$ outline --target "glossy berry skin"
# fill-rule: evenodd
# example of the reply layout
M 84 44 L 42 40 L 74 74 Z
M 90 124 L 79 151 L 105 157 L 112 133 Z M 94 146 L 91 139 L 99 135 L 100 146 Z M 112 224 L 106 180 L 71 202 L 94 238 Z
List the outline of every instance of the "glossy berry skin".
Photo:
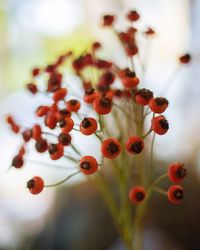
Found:
M 16 168 L 20 168 L 23 167 L 24 162 L 23 159 L 22 155 L 19 154 L 15 156 L 12 161 L 12 166 Z
M 36 111 L 36 115 L 39 117 L 42 117 L 48 113 L 49 109 L 49 107 L 47 106 L 39 106 Z
M 97 128 L 98 124 L 97 126 L 97 122 L 94 118 L 88 117 L 89 118 L 84 118 L 82 122 L 80 124 L 80 129 L 81 133 L 88 136 L 96 132 Z
M 101 151 L 103 156 L 109 159 L 114 159 L 114 158 L 118 157 L 121 152 L 121 147 L 120 143 L 117 139 L 113 138 L 109 138 L 105 140 L 102 143 L 101 147 Z
M 62 88 L 58 89 L 58 90 L 54 92 L 53 97 L 54 102 L 57 102 L 64 99 L 67 94 L 67 89 L 65 88 Z
M 42 178 L 38 176 L 33 177 L 31 180 L 30 179 L 27 183 L 27 187 L 31 193 L 35 195 L 41 193 L 44 188 L 44 182 Z
M 184 64 L 188 64 L 191 60 L 191 55 L 187 53 L 183 55 L 179 58 L 180 63 Z
M 137 21 L 140 17 L 140 16 L 137 11 L 133 10 L 134 11 L 130 11 L 127 15 L 127 19 L 132 22 L 133 22 Z
M 144 147 L 144 143 L 143 139 L 139 138 L 141 137 L 135 136 L 130 137 L 127 141 L 126 140 L 125 146 L 128 153 L 133 154 L 140 154 L 142 151 Z
M 58 137 L 58 142 L 64 146 L 67 146 L 71 144 L 71 141 L 72 139 L 70 134 L 61 133 Z
M 95 99 L 99 96 L 97 92 L 93 89 L 92 88 L 87 90 L 86 89 L 84 97 L 84 101 L 89 104 L 93 103 Z
M 146 192 L 144 188 L 145 187 L 140 186 L 136 186 L 132 188 L 129 192 L 129 199 L 132 203 L 136 204 L 140 204 L 139 203 L 143 202 L 146 196 Z
M 166 99 L 162 97 L 158 97 L 156 98 L 152 98 L 149 103 L 149 106 L 152 112 L 159 114 L 163 113 L 167 108 L 168 107 L 168 103 L 167 99 Z
M 96 160 L 93 156 L 85 156 L 81 158 L 80 161 L 80 171 L 87 175 L 90 175 L 96 172 L 98 168 L 98 164 Z
M 68 111 L 73 112 L 78 112 L 78 110 L 79 110 L 81 106 L 79 101 L 74 99 L 70 100 L 66 102 L 66 107 Z
M 42 153 L 46 151 L 48 147 L 48 145 L 46 139 L 41 138 L 37 140 L 35 146 L 35 147 L 37 151 L 37 152 Z
M 173 185 L 168 189 L 167 196 L 169 201 L 174 204 L 178 204 L 181 203 L 182 199 L 183 201 L 184 195 L 183 188 L 179 185 Z
M 168 176 L 171 181 L 176 183 L 180 183 L 186 176 L 187 174 L 187 170 L 184 166 L 184 164 L 177 162 L 173 162 L 175 163 L 170 164 L 168 171 Z
M 50 155 L 50 158 L 53 160 L 57 160 L 61 158 L 63 156 L 64 152 L 64 146 L 62 144 L 58 143 L 59 144 L 51 144 L 48 146 L 48 150 Z
M 135 99 L 134 97 L 136 103 L 140 105 L 144 106 L 148 105 L 150 101 L 153 97 L 153 93 L 149 90 L 144 88 L 139 90 L 138 90 L 135 95 Z
M 111 112 L 112 108 L 112 102 L 111 98 L 105 97 L 100 97 L 96 99 L 95 99 L 93 103 L 93 107 L 94 109 L 98 114 L 105 115 Z
M 67 118 L 63 119 L 65 120 L 61 120 L 57 123 L 59 123 L 59 127 L 61 128 L 62 133 L 68 134 L 66 133 L 68 133 L 73 129 L 74 125 L 74 121 L 70 118 L 69 117 Z
M 163 135 L 168 132 L 169 126 L 168 121 L 166 120 L 164 116 L 160 115 L 161 116 L 154 117 L 152 120 L 151 124 L 151 128 L 156 134 Z
M 37 125 L 37 124 L 33 126 L 32 131 L 32 138 L 36 140 L 40 139 L 41 137 L 42 131 L 40 125 Z

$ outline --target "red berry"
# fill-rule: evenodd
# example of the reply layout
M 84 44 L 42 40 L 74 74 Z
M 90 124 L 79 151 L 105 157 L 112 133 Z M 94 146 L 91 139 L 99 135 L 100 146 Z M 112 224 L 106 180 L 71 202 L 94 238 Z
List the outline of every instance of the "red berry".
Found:
M 140 186 L 136 186 L 132 188 L 129 192 L 129 198 L 132 203 L 138 204 L 142 202 L 145 198 L 146 196 L 146 192 L 144 188 L 145 187 Z
M 112 62 L 106 61 L 101 59 L 97 59 L 95 63 L 95 66 L 99 69 L 108 69 L 112 67 Z
M 26 152 L 24 145 L 23 147 L 22 145 L 19 151 L 19 155 L 23 157 L 23 156 Z
M 32 131 L 32 138 L 36 140 L 40 139 L 41 137 L 42 131 L 40 125 L 37 125 L 37 124 L 33 126 Z
M 70 118 L 71 116 L 71 112 L 66 109 L 60 109 L 62 110 L 58 110 L 56 114 L 57 120 L 59 120 L 57 121 L 62 120 L 66 118 Z
M 61 88 L 62 78 L 62 74 L 61 74 L 57 72 L 53 72 L 52 74 L 51 72 L 47 85 L 47 91 L 50 92 L 54 92 Z
M 132 22 L 137 21 L 140 17 L 140 16 L 137 11 L 133 10 L 134 11 L 130 11 L 127 15 L 128 20 Z
M 72 139 L 70 134 L 61 133 L 58 137 L 58 142 L 65 146 L 67 146 L 71 144 L 71 139 Z
M 22 167 L 24 163 L 22 155 L 19 154 L 13 158 L 12 162 L 12 166 L 16 168 L 21 168 Z
M 105 140 L 102 143 L 101 147 L 101 151 L 104 157 L 105 157 L 109 159 L 113 159 L 117 157 L 119 156 L 117 155 L 119 155 L 121 151 L 121 147 L 120 143 L 117 139 L 113 138 L 109 138 Z
M 95 110 L 98 114 L 102 114 L 103 115 L 110 113 L 112 109 L 112 100 L 111 98 L 103 97 L 98 97 L 100 98 L 96 98 L 93 103 L 93 106 Z
M 12 116 L 11 115 L 7 115 L 6 119 L 7 123 L 11 125 L 15 124 L 15 122 Z
M 103 18 L 103 26 L 111 26 L 113 23 L 115 19 L 115 16 L 113 15 L 104 15 Z
M 67 89 L 65 88 L 62 88 L 58 89 L 58 90 L 54 92 L 53 97 L 54 102 L 57 102 L 64 99 L 67 93 Z
M 47 140 L 42 138 L 41 138 L 37 140 L 35 146 L 36 150 L 40 153 L 42 153 L 46 151 L 48 147 Z
M 32 137 L 32 129 L 25 129 L 27 130 L 23 131 L 22 136 L 25 142 L 28 142 Z
M 40 191 L 41 193 L 44 187 L 44 182 L 42 178 L 37 176 L 36 176 L 34 177 L 30 180 L 27 183 L 27 187 L 31 193 L 35 195 L 40 193 Z
M 158 97 L 156 98 L 152 98 L 149 103 L 149 106 L 152 111 L 152 112 L 160 114 L 164 112 L 168 106 L 168 102 L 167 99 L 166 99 L 162 97 Z
M 18 132 L 19 134 L 20 128 L 16 123 L 15 125 L 15 123 L 11 125 L 11 128 L 13 132 L 17 134 Z
M 36 84 L 32 83 L 28 83 L 30 84 L 27 84 L 27 88 L 32 94 L 36 94 L 38 91 Z
M 84 100 L 86 103 L 93 103 L 94 101 L 98 96 L 98 93 L 94 90 L 96 89 L 91 88 L 89 89 L 88 89 L 85 91 Z
M 62 133 L 68 134 L 66 133 L 68 133 L 73 129 L 74 125 L 74 121 L 70 118 L 66 118 L 63 120 L 61 120 L 57 123 L 59 123 L 59 127 L 61 128 Z
M 180 63 L 184 64 L 188 64 L 191 60 L 191 55 L 187 53 L 183 55 L 179 58 Z
M 71 100 L 70 100 L 66 103 L 66 107 L 68 111 L 72 112 L 76 112 L 80 109 L 80 105 L 81 106 L 79 101 L 74 99 Z
M 134 88 L 138 85 L 140 81 L 139 82 L 139 78 L 136 77 L 134 72 L 127 72 L 129 73 L 125 73 L 127 74 L 121 78 L 122 82 L 122 84 L 123 84 L 125 88 Z
M 115 77 L 113 73 L 109 71 L 106 72 L 102 74 L 104 75 L 101 75 L 100 80 L 99 78 L 98 86 L 102 87 L 111 85 L 111 83 L 112 85 L 115 79 Z
M 85 156 L 81 158 L 80 161 L 80 171 L 87 175 L 90 175 L 96 172 L 98 168 L 98 164 L 95 158 L 91 156 Z
M 149 90 L 144 88 L 139 90 L 138 90 L 135 95 L 135 102 L 140 105 L 144 106 L 149 104 L 149 102 L 153 96 L 153 93 Z
M 177 162 L 172 163 L 169 167 L 168 172 L 169 179 L 173 182 L 178 183 L 182 181 L 186 176 L 187 174 L 187 170 L 184 166 L 184 164 Z
M 50 108 L 47 106 L 39 106 L 36 111 L 36 115 L 39 117 L 41 117 L 47 114 Z
M 80 130 L 82 134 L 86 135 L 90 135 L 96 132 L 97 128 L 97 123 L 95 119 L 93 118 L 87 117 L 89 118 L 84 118 L 82 122 L 80 124 Z
M 40 71 L 40 69 L 38 68 L 34 68 L 32 71 L 32 76 L 34 77 L 39 75 Z
M 168 121 L 166 120 L 164 116 L 160 115 L 161 116 L 154 117 L 152 120 L 151 128 L 156 134 L 163 135 L 168 131 L 169 127 Z
M 45 118 L 45 124 L 48 128 L 53 129 L 55 129 L 57 124 L 57 119 L 56 114 L 48 114 Z
M 168 190 L 167 195 L 170 202 L 174 204 L 178 204 L 181 203 L 182 199 L 183 201 L 184 195 L 183 188 L 179 185 L 172 185 Z
M 144 147 L 144 143 L 143 139 L 139 138 L 141 137 L 135 136 L 133 136 L 129 138 L 126 142 L 125 147 L 126 145 L 126 150 L 131 154 L 137 154 L 141 153 Z
M 64 146 L 62 144 L 58 143 L 59 144 L 50 144 L 48 148 L 50 156 L 52 160 L 57 160 L 61 158 L 63 156 L 64 152 Z
M 151 36 L 155 34 L 155 32 L 150 26 L 144 33 L 146 34 L 144 35 Z

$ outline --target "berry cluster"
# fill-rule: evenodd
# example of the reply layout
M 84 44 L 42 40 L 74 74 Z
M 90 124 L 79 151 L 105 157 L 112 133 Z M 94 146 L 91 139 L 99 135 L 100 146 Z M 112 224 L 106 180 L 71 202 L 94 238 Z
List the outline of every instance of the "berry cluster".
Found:
M 39 153 L 43 153 L 47 152 L 52 160 L 54 161 L 64 157 L 74 162 L 78 165 L 79 169 L 77 173 L 81 172 L 86 175 L 90 175 L 95 173 L 103 163 L 104 158 L 118 161 L 118 165 L 122 163 L 124 158 L 128 158 L 128 162 L 131 167 L 130 174 L 135 171 L 133 161 L 141 155 L 147 145 L 145 145 L 145 138 L 151 134 L 165 135 L 170 127 L 167 120 L 163 114 L 168 107 L 168 100 L 162 96 L 155 96 L 151 90 L 142 87 L 141 77 L 138 75 L 134 66 L 134 58 L 140 57 L 140 53 L 138 41 L 138 36 L 141 35 L 150 40 L 157 33 L 150 27 L 141 33 L 138 31 L 136 23 L 140 20 L 140 15 L 134 10 L 127 13 L 126 18 L 131 25 L 123 32 L 116 30 L 114 26 L 117 18 L 113 15 L 105 15 L 102 21 L 102 25 L 112 30 L 119 40 L 131 65 L 131 67 L 121 68 L 115 63 L 98 57 L 98 52 L 102 46 L 99 42 L 94 42 L 88 50 L 77 57 L 71 52 L 65 53 L 58 57 L 55 62 L 43 68 L 34 68 L 31 73 L 31 81 L 27 85 L 27 89 L 32 95 L 43 94 L 47 95 L 51 101 L 51 104 L 44 104 L 35 110 L 36 117 L 42 121 L 34 123 L 32 127 L 24 129 L 16 123 L 11 115 L 7 115 L 7 121 L 14 133 L 20 133 L 22 137 L 23 141 L 22 145 L 17 154 L 12 161 L 12 166 L 16 168 L 23 168 L 27 144 L 32 140 L 35 144 L 35 150 Z M 73 144 L 73 139 L 69 132 L 76 131 L 86 136 L 96 136 L 101 144 L 101 148 L 102 162 L 100 163 L 91 155 L 82 155 L 79 151 Z M 177 204 L 183 199 L 183 188 L 177 184 L 181 182 L 186 175 L 186 170 L 181 163 L 176 162 L 170 165 L 168 172 L 164 176 L 168 176 L 170 180 L 176 184 L 171 186 L 166 193 L 170 202 Z M 131 188 L 133 180 L 127 180 L 130 201 L 137 204 L 143 202 L 149 194 L 151 189 L 158 191 L 162 191 L 156 186 L 162 178 L 154 181 L 152 185 L 147 185 L 140 174 L 137 180 L 140 184 Z M 76 76 L 81 80 L 83 89 L 83 94 L 81 99 L 73 98 L 69 98 L 69 88 L 64 84 L 63 77 L 64 67 L 66 61 L 70 62 L 71 68 Z M 41 177 L 36 176 L 27 182 L 27 187 L 32 194 L 38 194 L 46 187 L 55 185 L 46 185 Z M 152 114 L 150 129 L 144 134 L 144 124 L 145 118 Z M 188 64 L 191 58 L 190 54 L 185 54 L 179 58 L 179 64 Z M 37 83 L 44 76 L 46 80 L 45 92 L 40 90 Z M 70 155 L 65 154 L 65 147 L 71 147 L 79 158 L 77 159 Z M 83 115 L 82 110 L 85 106 L 91 109 L 95 115 L 91 116 Z M 110 126 L 117 128 L 117 132 L 109 131 Z M 106 122 L 106 116 L 112 117 L 111 123 Z M 50 136 L 56 137 L 56 143 L 51 142 Z M 141 63 L 141 69 L 146 68 Z M 120 82 L 120 86 L 115 84 Z M 78 124 L 75 123 L 78 118 Z

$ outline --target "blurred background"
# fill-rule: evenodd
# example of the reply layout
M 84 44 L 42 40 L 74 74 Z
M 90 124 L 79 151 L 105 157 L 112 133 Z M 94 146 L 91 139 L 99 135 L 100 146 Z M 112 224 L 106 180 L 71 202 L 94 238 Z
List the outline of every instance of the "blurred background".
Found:
M 193 192 L 192 197 L 187 198 L 181 210 L 168 205 L 164 200 L 154 200 L 150 214 L 157 207 L 163 213 L 154 218 L 152 213 L 152 221 L 146 233 L 147 249 L 155 250 L 160 249 L 200 249 L 195 221 L 199 219 L 200 204 L 198 199 L 200 188 L 199 178 L 200 156 L 199 152 L 200 148 L 199 127 L 200 101 L 199 97 L 200 91 L 200 0 L 194 0 L 84 0 L 0 0 L 0 139 L 0 150 L 1 154 L 0 169 L 0 249 L 35 249 L 39 250 L 64 249 L 77 250 L 124 249 L 117 239 L 116 232 L 107 211 L 96 192 L 92 192 L 90 186 L 83 177 L 78 177 L 56 190 L 46 190 L 36 197 L 30 195 L 25 187 L 26 181 L 34 175 L 42 175 L 48 183 L 56 181 L 70 173 L 70 168 L 58 168 L 27 161 L 26 167 L 21 170 L 8 170 L 12 158 L 15 154 L 19 146 L 19 139 L 10 132 L 4 121 L 5 114 L 13 113 L 18 121 L 26 126 L 30 125 L 34 118 L 33 113 L 35 107 L 44 100 L 40 96 L 37 101 L 24 91 L 25 84 L 29 82 L 30 71 L 34 67 L 47 65 L 63 52 L 70 50 L 80 53 L 86 50 L 91 42 L 98 40 L 103 44 L 102 56 L 109 59 L 115 60 L 118 65 L 126 66 L 126 59 L 120 46 L 113 35 L 109 30 L 103 30 L 100 25 L 100 18 L 105 12 L 118 15 L 118 29 L 121 30 L 126 24 L 122 18 L 129 9 L 137 9 L 143 19 L 138 25 L 141 29 L 151 25 L 157 33 L 150 46 L 148 65 L 145 83 L 157 95 L 161 94 L 168 98 L 170 105 L 166 115 L 170 124 L 170 129 L 167 136 L 156 138 L 155 151 L 156 157 L 161 167 L 169 162 L 176 160 L 187 163 L 190 173 L 190 179 L 186 184 L 189 192 Z M 192 62 L 179 70 L 177 57 L 187 52 L 192 53 Z M 180 233 L 184 223 L 187 223 L 187 231 L 192 237 L 187 239 L 186 232 Z M 194 222 L 189 231 L 187 216 Z M 66 71 L 68 81 L 77 81 Z M 168 210 L 172 213 L 172 217 L 164 220 Z M 89 151 L 92 141 L 88 141 L 88 145 L 85 149 L 85 153 Z M 37 159 L 47 163 L 48 158 L 42 157 Z M 36 159 L 36 155 L 32 154 L 29 159 Z M 177 218 L 177 227 L 172 224 Z M 108 233 L 103 232 L 103 225 Z M 102 232 L 103 238 L 98 237 Z

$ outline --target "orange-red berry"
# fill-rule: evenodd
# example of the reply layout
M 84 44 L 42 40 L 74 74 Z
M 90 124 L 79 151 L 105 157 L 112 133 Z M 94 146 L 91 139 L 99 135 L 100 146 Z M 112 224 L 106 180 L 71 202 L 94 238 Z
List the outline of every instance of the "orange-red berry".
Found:
M 184 166 L 184 164 L 177 162 L 173 162 L 175 163 L 170 164 L 168 171 L 168 176 L 171 181 L 176 183 L 180 183 L 186 176 L 187 174 L 187 170 Z
M 152 120 L 151 124 L 151 128 L 156 134 L 163 135 L 168 131 L 169 127 L 168 121 L 166 120 L 164 116 L 160 115 L 161 116 L 154 117 Z
M 120 79 L 122 80 L 122 84 L 123 84 L 125 88 L 134 88 L 138 85 L 140 81 L 139 78 L 136 77 L 135 72 L 126 72 L 125 76 L 124 76 Z
M 42 117 L 47 114 L 50 108 L 47 106 L 39 106 L 36 111 L 36 115 L 39 117 Z
M 94 110 L 99 114 L 105 115 L 106 114 L 110 113 L 112 109 L 112 99 L 107 97 L 98 97 L 100 98 L 96 98 L 93 103 Z
M 108 158 L 109 159 L 113 159 L 117 157 L 118 157 L 118 156 L 121 152 L 121 145 L 119 141 L 117 139 L 113 138 L 109 138 L 105 140 L 102 143 L 101 147 L 101 151 L 104 157 Z
M 36 150 L 40 153 L 42 153 L 46 151 L 48 147 L 47 140 L 42 138 L 41 138 L 37 140 L 35 146 Z
M 25 142 L 28 142 L 32 137 L 32 129 L 25 129 L 27 130 L 23 131 L 22 136 Z
M 80 108 L 81 106 L 79 101 L 74 99 L 70 99 L 72 100 L 67 101 L 66 106 L 67 110 L 71 112 L 77 112 Z
M 180 63 L 184 64 L 188 64 L 191 60 L 191 55 L 187 53 L 181 56 L 180 57 L 179 59 Z
M 125 147 L 126 145 L 126 150 L 131 154 L 137 154 L 141 153 L 144 147 L 144 143 L 143 139 L 139 138 L 141 137 L 135 136 L 133 136 L 129 138 L 126 142 Z
M 97 122 L 94 118 L 88 117 L 86 118 L 84 118 L 82 122 L 80 124 L 80 130 L 82 134 L 86 135 L 90 135 L 96 132 L 97 128 L 98 124 L 97 126 Z
M 152 98 L 149 103 L 149 106 L 152 112 L 160 114 L 164 112 L 167 109 L 168 105 L 168 100 L 162 97 L 158 97 L 156 98 Z
M 58 89 L 58 90 L 54 92 L 53 97 L 54 102 L 57 102 L 64 99 L 67 94 L 67 89 L 65 88 L 62 88 Z
M 80 161 L 80 171 L 87 175 L 88 175 L 92 174 L 96 172 L 98 168 L 98 164 L 96 160 L 93 156 L 85 156 L 81 158 Z
M 135 102 L 140 105 L 144 106 L 149 104 L 150 101 L 153 96 L 153 93 L 149 90 L 144 88 L 139 90 L 135 93 Z
M 98 93 L 94 90 L 96 89 L 90 88 L 86 90 L 85 89 L 84 100 L 85 102 L 90 104 L 91 103 L 95 102 L 93 101 L 98 97 Z
M 19 154 L 15 156 L 12 161 L 12 166 L 16 168 L 21 168 L 23 165 L 23 163 L 24 165 L 23 156 Z
M 146 195 L 146 191 L 145 191 L 144 187 L 140 186 L 136 186 L 132 188 L 129 192 L 129 198 L 132 203 L 138 204 L 142 202 L 143 201 L 144 201 Z
M 72 139 L 70 134 L 62 133 L 60 134 L 59 134 L 58 138 L 58 142 L 65 146 L 67 146 L 71 144 L 71 141 Z
M 182 199 L 183 201 L 184 195 L 183 188 L 179 185 L 172 185 L 168 190 L 167 194 L 168 198 L 169 201 L 174 204 L 178 204 L 181 203 Z
M 38 176 L 36 176 L 34 177 L 30 180 L 27 183 L 27 187 L 31 193 L 35 195 L 40 193 L 40 191 L 41 193 L 44 187 L 44 182 L 42 178 Z
M 133 10 L 134 11 L 130 11 L 127 15 L 128 20 L 132 22 L 133 22 L 137 21 L 140 17 L 140 16 L 137 11 Z
M 59 126 L 61 129 L 62 133 L 68 134 L 66 133 L 68 133 L 73 129 L 74 125 L 74 121 L 69 117 L 68 117 L 64 119 L 59 121 L 58 124 L 59 122 Z
M 61 158 L 63 156 L 64 152 L 64 146 L 62 144 L 58 143 L 59 144 L 51 144 L 48 146 L 48 150 L 51 158 L 53 160 L 57 160 Z
M 40 125 L 37 124 L 33 126 L 32 131 L 32 138 L 36 140 L 40 139 L 41 137 L 42 131 Z

